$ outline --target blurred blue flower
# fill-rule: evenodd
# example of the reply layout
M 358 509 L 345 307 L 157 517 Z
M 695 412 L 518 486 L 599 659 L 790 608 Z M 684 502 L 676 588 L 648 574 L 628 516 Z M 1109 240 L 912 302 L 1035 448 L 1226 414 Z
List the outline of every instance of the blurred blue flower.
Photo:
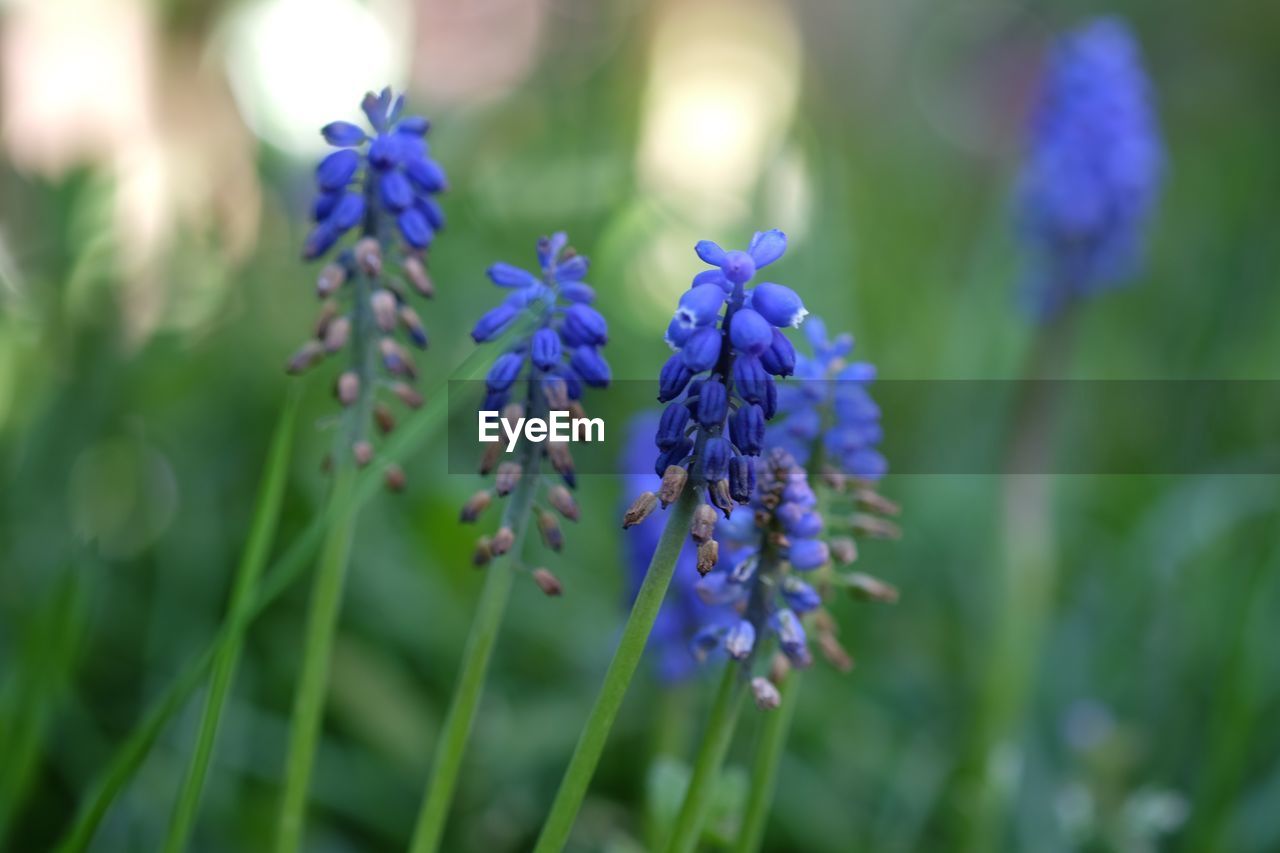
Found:
M 1118 285 L 1135 273 L 1141 258 L 1145 226 L 1157 197 L 1164 164 L 1164 153 L 1138 45 L 1128 26 L 1118 19 L 1101 17 L 1060 38 L 1051 50 L 1029 131 L 1029 146 L 1016 195 L 1020 232 L 1031 254 L 1025 290 L 1031 309 L 1041 318 L 1051 317 L 1073 298 Z

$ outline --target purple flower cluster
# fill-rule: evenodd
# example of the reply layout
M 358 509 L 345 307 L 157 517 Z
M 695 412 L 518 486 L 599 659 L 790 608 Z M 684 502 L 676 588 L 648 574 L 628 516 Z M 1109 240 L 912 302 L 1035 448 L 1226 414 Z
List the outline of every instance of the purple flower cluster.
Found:
M 1017 202 L 1021 234 L 1032 255 L 1027 292 L 1035 312 L 1042 317 L 1051 316 L 1073 298 L 1119 284 L 1134 272 L 1141 255 L 1144 228 L 1156 201 L 1164 164 L 1163 149 L 1138 45 L 1130 29 L 1120 20 L 1102 17 L 1060 38 L 1049 56 L 1029 133 L 1029 149 L 1020 179 Z

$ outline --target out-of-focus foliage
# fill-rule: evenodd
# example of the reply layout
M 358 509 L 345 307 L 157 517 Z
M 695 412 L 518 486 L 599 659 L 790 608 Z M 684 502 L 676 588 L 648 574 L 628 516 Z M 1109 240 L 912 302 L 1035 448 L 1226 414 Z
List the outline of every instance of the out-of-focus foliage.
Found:
M 782 227 L 792 242 L 777 272 L 835 332 L 849 330 L 884 378 L 1017 378 L 1036 331 L 1018 310 L 1010 206 L 1029 94 L 1048 39 L 1100 10 L 1123 13 L 1142 45 L 1167 148 L 1166 182 L 1142 279 L 1082 309 L 1067 375 L 1085 378 L 1269 379 L 1280 361 L 1278 112 L 1280 22 L 1255 4 L 1097 4 L 710 2 L 248 0 L 244 3 L 26 0 L 0 10 L 0 637 L 0 846 L 44 850 L 147 702 L 217 630 L 286 377 L 281 368 L 314 304 L 312 271 L 302 265 L 313 132 L 373 87 L 405 85 L 414 108 L 433 117 L 432 153 L 450 171 L 449 230 L 430 257 L 439 297 L 422 313 L 433 334 L 430 369 L 445 374 L 474 348 L 466 333 L 492 298 L 482 274 L 494 258 L 523 257 L 535 237 L 563 228 L 592 260 L 591 281 L 610 326 L 610 361 L 619 380 L 651 378 L 668 353 L 661 340 L 676 296 L 699 269 L 688 249 L 702 235 L 738 246 L 757 228 Z M 1003 831 L 1010 849 L 1277 849 L 1279 845 L 1280 666 L 1270 651 L 1280 607 L 1280 485 L 1267 476 L 1068 476 L 1053 481 L 1058 575 L 1023 720 L 1000 770 L 1013 792 Z M 834 607 L 858 668 L 844 676 L 818 665 L 805 683 L 766 840 L 769 850 L 948 850 L 959 822 L 950 790 L 983 678 L 1000 483 L 996 477 L 894 476 L 880 490 L 905 505 L 903 542 L 864 544 L 860 560 L 903 592 L 896 608 Z M 342 617 L 309 828 L 314 849 L 403 849 L 480 583 L 456 511 L 477 480 L 448 473 L 447 455 L 474 451 L 435 443 L 409 460 L 407 493 L 378 498 L 362 513 Z M 579 486 L 584 520 L 548 564 L 566 587 L 558 600 L 519 584 L 501 637 L 445 844 L 448 850 L 522 850 L 535 835 L 616 639 L 628 583 L 617 520 L 622 478 L 587 474 Z M 300 584 L 251 630 L 194 837 L 195 850 L 260 849 L 271 834 L 306 597 Z M 683 754 L 709 700 L 705 678 L 674 694 L 647 678 L 629 696 L 574 836 L 577 850 L 644 849 L 649 753 Z M 162 837 L 198 718 L 196 702 L 169 728 L 97 836 L 97 850 L 154 849 Z M 287 542 L 321 506 L 332 390 L 310 380 L 280 535 Z M 713 832 L 724 834 L 759 723 L 746 712 Z M 932 424 L 896 424 L 885 410 L 886 454 Z

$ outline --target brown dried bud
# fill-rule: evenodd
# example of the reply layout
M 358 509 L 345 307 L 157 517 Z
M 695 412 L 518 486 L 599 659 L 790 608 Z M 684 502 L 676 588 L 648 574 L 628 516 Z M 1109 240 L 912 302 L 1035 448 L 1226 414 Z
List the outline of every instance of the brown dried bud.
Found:
M 563 534 L 555 515 L 542 509 L 537 509 L 537 526 L 544 543 L 551 551 L 558 552 L 563 548 Z
M 402 304 L 399 309 L 398 316 L 400 321 L 407 331 L 411 340 L 420 349 L 426 349 L 428 345 L 428 339 L 425 329 L 417 312 L 410 305 Z
M 862 573 L 851 573 L 844 576 L 844 582 L 855 597 L 863 600 L 881 603 L 895 603 L 899 597 L 899 593 L 896 587 L 875 577 Z
M 391 332 L 395 330 L 397 313 L 395 296 L 387 289 L 379 289 L 374 292 L 370 298 L 370 304 L 377 326 L 384 332 Z
M 821 631 L 818 635 L 818 643 L 820 651 L 829 664 L 841 672 L 849 672 L 854 666 L 853 659 L 836 638 L 833 632 Z
M 344 283 L 346 279 L 346 270 L 340 265 L 333 262 L 324 266 L 318 276 L 316 289 L 318 297 L 324 299 L 334 294 Z
M 463 506 L 460 515 L 460 520 L 464 523 L 473 523 L 490 505 L 492 498 L 492 493 L 486 489 L 474 493 Z
M 493 556 L 490 537 L 486 536 L 482 536 L 477 539 L 472 558 L 473 566 L 480 567 L 487 565 L 491 560 Z
M 396 382 L 392 387 L 392 392 L 403 404 L 412 409 L 418 409 L 423 405 L 424 399 L 421 393 L 405 382 Z
M 772 710 L 778 708 L 781 703 L 781 696 L 777 688 L 769 679 L 758 676 L 751 680 L 751 688 L 756 705 L 761 710 Z
M 380 402 L 374 406 L 373 414 L 376 425 L 382 434 L 386 435 L 390 433 L 394 430 L 396 423 L 394 416 L 389 408 L 384 404 Z
M 402 375 L 416 379 L 418 375 L 416 366 L 409 354 L 390 337 L 383 337 L 379 345 L 383 363 L 387 370 L 395 375 Z
M 322 340 L 329 324 L 339 313 L 337 304 L 332 300 L 326 300 L 322 305 L 315 324 L 315 337 Z
M 532 571 L 531 575 L 534 581 L 546 596 L 560 596 L 562 593 L 562 586 L 557 577 L 546 568 L 537 568 Z
M 897 540 L 901 538 L 901 528 L 893 522 L 865 513 L 856 513 L 851 517 L 850 522 L 854 530 L 872 538 Z
M 406 485 L 406 476 L 403 470 L 397 465 L 392 464 L 386 470 L 384 476 L 384 481 L 386 486 L 391 492 L 398 493 L 403 491 Z
M 572 419 L 582 419 L 586 418 L 586 412 L 580 401 L 574 400 L 569 402 L 565 409 L 569 414 Z
M 547 496 L 548 502 L 567 519 L 578 522 L 580 515 L 580 511 L 576 502 L 567 488 L 562 485 L 555 485 L 549 489 Z
M 435 288 L 422 260 L 416 256 L 410 255 L 405 258 L 402 266 L 406 277 L 417 292 L 426 298 L 433 298 L 435 294 Z
M 306 343 L 289 358 L 286 367 L 286 372 L 292 375 L 296 375 L 304 372 L 316 364 L 324 357 L 325 351 L 319 342 L 313 340 Z
M 549 409 L 554 410 L 565 410 L 569 404 L 566 381 L 559 377 L 543 379 L 542 386 L 543 395 L 547 402 Z
M 686 469 L 677 465 L 672 465 L 667 468 L 662 477 L 662 482 L 657 494 L 660 501 L 665 508 L 679 499 L 687 483 L 688 473 Z
M 493 536 L 490 543 L 490 547 L 493 555 L 498 556 L 505 554 L 510 550 L 514 543 L 515 536 L 513 529 L 507 526 L 502 526 Z
M 525 416 L 525 409 L 521 403 L 513 401 L 505 405 L 501 413 L 501 418 L 513 424 L 517 422 Z
M 730 494 L 729 480 L 722 479 L 708 485 L 707 489 L 709 498 L 714 506 L 720 510 L 726 519 L 730 518 L 735 507 L 735 503 Z
M 854 494 L 855 499 L 861 507 L 875 513 L 891 516 L 898 516 L 901 512 L 900 505 L 882 495 L 872 486 L 864 486 L 857 489 Z
M 481 475 L 486 475 L 492 472 L 497 464 L 502 452 L 501 445 L 496 442 L 486 445 L 482 455 L 478 470 Z
M 713 538 L 699 545 L 697 551 L 697 569 L 700 575 L 704 576 L 712 570 L 718 561 L 718 555 L 719 547 L 717 542 Z
M 348 370 L 340 374 L 336 383 L 336 395 L 342 406 L 349 406 L 355 403 L 359 396 L 360 386 L 360 380 L 356 371 Z
M 849 485 L 849 478 L 841 472 L 832 468 L 825 468 L 821 475 L 823 480 L 828 487 L 832 490 L 839 493 L 843 493 Z
M 779 686 L 784 683 L 791 670 L 791 664 L 788 658 L 782 652 L 775 652 L 771 660 L 769 674 L 770 681 Z
M 366 276 L 373 278 L 381 275 L 382 265 L 382 256 L 381 249 L 376 239 L 372 237 L 366 237 L 359 240 L 354 246 L 354 257 L 359 267 Z
M 520 463 L 514 462 L 503 462 L 498 468 L 495 480 L 495 489 L 498 496 L 504 497 L 510 494 L 516 487 L 522 475 L 522 467 Z
M 332 318 L 326 327 L 323 342 L 325 351 L 332 354 L 337 352 L 345 346 L 349 338 L 351 329 L 351 321 L 346 315 Z
M 646 491 L 639 495 L 625 513 L 622 526 L 626 529 L 638 524 L 648 517 L 656 509 L 658 502 L 658 496 L 653 491 Z
M 572 484 L 575 472 L 574 460 L 566 442 L 548 441 L 545 445 L 547 455 L 555 471 Z
M 690 526 L 690 534 L 693 540 L 698 543 L 703 543 L 711 539 L 714 533 L 717 516 L 715 509 L 707 504 L 700 504 L 695 511 Z
M 361 440 L 354 443 L 352 447 L 353 456 L 358 466 L 363 467 L 367 465 L 372 460 L 374 453 L 373 447 L 369 441 Z
M 849 565 L 856 561 L 858 555 L 856 543 L 851 537 L 836 537 L 829 540 L 829 550 L 832 557 L 838 564 Z

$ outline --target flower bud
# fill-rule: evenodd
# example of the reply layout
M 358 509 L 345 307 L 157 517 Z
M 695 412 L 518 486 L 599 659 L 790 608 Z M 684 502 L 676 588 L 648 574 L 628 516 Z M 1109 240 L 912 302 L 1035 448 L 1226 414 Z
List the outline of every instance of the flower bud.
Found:
M 839 642 L 832 631 L 819 631 L 818 636 L 818 644 L 820 651 L 829 664 L 841 672 L 850 672 L 854 666 L 854 661 L 850 655 Z
M 780 652 L 775 652 L 771 660 L 768 678 L 775 685 L 782 685 L 790 672 L 791 668 L 791 664 L 788 658 Z
M 349 338 L 351 327 L 350 318 L 344 315 L 332 319 L 326 326 L 323 342 L 324 350 L 330 354 L 338 352 L 345 346 Z
M 694 374 L 709 370 L 715 366 L 719 359 L 721 350 L 722 338 L 720 331 L 713 326 L 709 326 L 698 329 L 692 333 L 680 351 L 680 355 L 685 367 Z
M 861 487 L 854 492 L 855 499 L 861 508 L 884 515 L 895 516 L 900 514 L 901 508 L 897 503 L 883 496 L 872 487 Z
M 697 551 L 697 569 L 700 575 L 704 576 L 712 570 L 718 561 L 718 556 L 719 546 L 715 539 L 711 539 L 699 545 Z
M 707 484 L 708 496 L 714 506 L 721 511 L 726 519 L 731 517 L 735 504 L 731 494 L 730 480 L 721 479 Z
M 433 298 L 435 294 L 435 289 L 432 281 L 421 258 L 410 254 L 404 259 L 402 267 L 406 277 L 417 292 L 425 298 Z
M 460 515 L 460 521 L 464 523 L 473 523 L 490 505 L 492 498 L 492 494 L 487 488 L 473 494 L 463 506 Z
M 487 536 L 482 536 L 477 539 L 472 558 L 473 566 L 480 567 L 487 565 L 491 560 L 493 556 L 491 538 Z
M 750 655 L 754 647 L 756 635 L 755 628 L 750 621 L 741 620 L 730 628 L 725 637 L 724 644 L 727 653 L 733 660 L 744 660 Z
M 756 484 L 756 478 L 754 460 L 749 456 L 738 455 L 733 457 L 730 463 L 729 478 L 729 495 L 734 502 L 744 505 L 749 503 Z
M 536 521 L 539 532 L 546 547 L 555 552 L 559 552 L 563 546 L 563 534 L 555 515 L 538 508 Z
M 542 592 L 548 596 L 560 596 L 562 593 L 562 587 L 561 583 L 557 577 L 547 569 L 539 567 L 533 570 L 531 576 Z
M 495 442 L 487 444 L 482 454 L 478 469 L 478 473 L 482 475 L 486 475 L 492 472 L 498 463 L 499 458 L 502 453 L 502 448 L 500 443 Z
M 412 409 L 418 409 L 423 405 L 424 399 L 421 393 L 404 382 L 396 382 L 392 387 L 392 392 L 403 404 Z
M 326 350 L 316 341 L 312 340 L 307 342 L 291 356 L 286 366 L 286 372 L 292 375 L 296 375 L 304 372 L 323 358 Z
M 718 381 L 712 380 L 703 383 L 699 390 L 697 405 L 697 421 L 704 429 L 713 429 L 723 424 L 728 410 L 728 394 L 724 384 Z
M 495 483 L 495 490 L 498 496 L 504 497 L 510 494 L 516 487 L 522 475 L 522 467 L 519 462 L 502 462 L 498 467 Z
M 675 399 L 685 390 L 693 376 L 693 372 L 684 364 L 681 353 L 676 353 L 669 358 L 660 371 L 658 401 L 664 403 Z
M 682 467 L 675 465 L 670 465 L 662 475 L 662 481 L 658 493 L 658 497 L 664 508 L 675 502 L 680 498 L 688 479 L 688 471 Z
M 514 531 L 509 526 L 503 526 L 493 535 L 490 545 L 493 556 L 499 556 L 508 552 L 514 544 Z
M 873 538 L 882 539 L 900 539 L 902 534 L 899 526 L 893 522 L 865 513 L 856 513 L 849 519 L 854 531 Z
M 394 332 L 396 321 L 396 301 L 391 292 L 385 289 L 377 289 L 370 298 L 370 304 L 376 324 L 384 332 Z
M 778 708 L 781 703 L 781 696 L 777 688 L 769 679 L 757 676 L 750 681 L 754 700 L 758 708 L 765 711 Z
M 373 412 L 375 422 L 380 432 L 384 435 L 391 433 L 394 429 L 396 424 L 395 419 L 390 409 L 384 404 L 380 402 L 375 405 Z
M 406 476 L 403 470 L 396 464 L 388 466 L 384 474 L 384 481 L 388 490 L 394 493 L 398 493 L 404 490 L 406 483 Z
M 360 389 L 360 382 L 358 374 L 354 371 L 348 370 L 339 375 L 336 385 L 336 394 L 342 406 L 352 406 L 358 398 Z
M 380 340 L 380 350 L 384 365 L 391 374 L 408 376 L 410 378 L 417 378 L 418 372 L 415 364 L 409 356 L 392 338 L 385 337 Z
M 363 467 L 367 465 L 372 459 L 374 454 L 373 447 L 369 441 L 361 440 L 354 443 L 352 447 L 353 456 L 358 466 Z
M 568 520 L 577 521 L 580 516 L 580 510 L 568 489 L 561 485 L 556 485 L 549 489 L 547 497 L 550 504 Z
M 639 495 L 625 513 L 622 527 L 626 529 L 640 523 L 654 511 L 658 502 L 658 496 L 653 491 L 646 491 Z
M 554 470 L 561 475 L 566 484 L 572 487 L 576 484 L 575 464 L 567 442 L 550 441 L 545 444 L 546 452 Z
M 316 289 L 318 297 L 323 299 L 332 296 L 344 283 L 346 279 L 346 270 L 340 265 L 333 262 L 324 266 L 318 276 Z
M 382 266 L 382 258 L 381 249 L 377 240 L 372 237 L 366 237 L 359 240 L 354 246 L 354 256 L 357 264 L 365 275 L 371 278 L 375 278 L 381 274 Z
M 862 600 L 884 603 L 894 603 L 900 598 L 897 588 L 872 576 L 862 573 L 851 573 L 844 576 L 843 580 L 853 595 Z
M 690 526 L 690 535 L 695 542 L 701 544 L 711 539 L 714 533 L 717 515 L 715 509 L 707 504 L 700 504 L 695 511 Z
M 398 313 L 400 322 L 404 326 L 411 341 L 420 349 L 426 349 L 428 345 L 428 340 L 425 328 L 417 312 L 407 304 L 401 304 Z
M 858 555 L 855 541 L 848 537 L 838 537 L 830 540 L 828 544 L 831 556 L 835 562 L 846 566 L 856 561 Z
M 322 305 L 316 321 L 314 329 L 316 338 L 322 340 L 329 324 L 339 313 L 337 304 L 332 300 L 326 300 Z

